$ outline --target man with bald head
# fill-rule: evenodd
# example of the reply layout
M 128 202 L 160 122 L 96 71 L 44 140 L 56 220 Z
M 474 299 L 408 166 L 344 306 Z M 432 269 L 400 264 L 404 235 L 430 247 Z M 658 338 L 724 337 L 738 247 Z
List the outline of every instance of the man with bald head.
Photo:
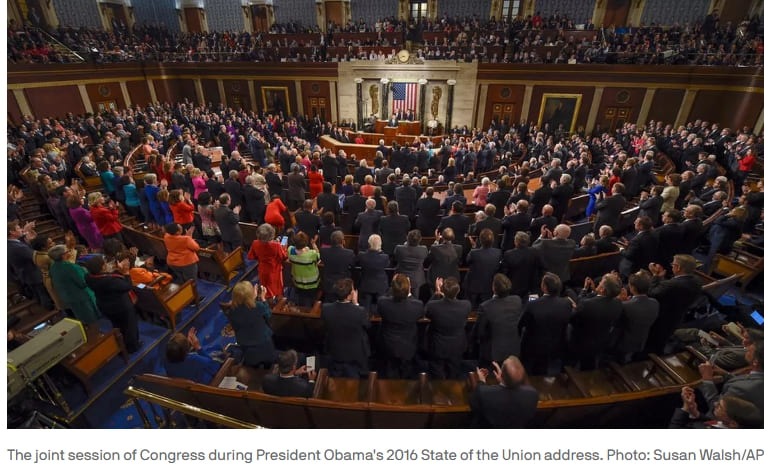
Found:
M 569 262 L 573 255 L 576 245 L 575 241 L 569 238 L 571 231 L 570 227 L 565 224 L 558 224 L 552 232 L 549 227 L 544 226 L 541 230 L 541 235 L 533 244 L 533 248 L 540 250 L 543 261 L 549 271 L 559 276 L 562 283 L 564 284 L 570 280 L 570 275 Z
M 370 198 L 365 201 L 366 210 L 358 215 L 355 221 L 355 228 L 360 231 L 359 240 L 359 252 L 368 250 L 368 239 L 373 234 L 379 234 L 379 225 L 383 214 L 380 210 L 376 210 L 376 203 L 374 199 Z
M 493 362 L 493 374 L 499 384 L 495 385 L 487 385 L 486 381 L 489 371 L 485 369 L 477 369 L 478 383 L 470 398 L 470 405 L 472 413 L 471 427 L 476 428 L 524 428 L 534 416 L 539 397 L 537 391 L 528 384 L 524 367 L 518 358 L 510 355 L 500 366 L 497 362 Z
M 530 227 L 531 236 L 531 240 L 534 241 L 539 238 L 543 225 L 550 228 L 558 225 L 558 219 L 554 215 L 554 208 L 551 204 L 547 204 L 542 207 L 542 215 L 532 220 Z

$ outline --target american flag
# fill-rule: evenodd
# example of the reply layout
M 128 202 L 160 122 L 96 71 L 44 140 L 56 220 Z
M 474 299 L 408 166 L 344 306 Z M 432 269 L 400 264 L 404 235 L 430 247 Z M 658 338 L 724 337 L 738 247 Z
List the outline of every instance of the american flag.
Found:
M 405 112 L 410 109 L 416 111 L 418 100 L 418 83 L 392 83 L 393 101 L 393 112 L 397 113 L 398 111 Z

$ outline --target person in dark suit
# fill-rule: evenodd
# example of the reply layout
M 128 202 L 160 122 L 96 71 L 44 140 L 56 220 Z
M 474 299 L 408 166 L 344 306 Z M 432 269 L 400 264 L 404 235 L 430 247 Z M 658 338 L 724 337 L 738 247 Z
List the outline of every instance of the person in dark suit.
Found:
M 658 262 L 666 269 L 670 269 L 670 264 L 674 255 L 679 253 L 682 249 L 683 237 L 683 232 L 682 227 L 679 223 L 681 216 L 680 212 L 675 209 L 670 209 L 663 213 L 662 217 L 663 225 L 654 230 L 653 234 L 657 241 L 658 250 L 657 255 Z
M 548 375 L 552 362 L 561 360 L 564 349 L 566 331 L 572 315 L 572 305 L 569 299 L 559 297 L 562 287 L 562 283 L 557 275 L 548 272 L 542 279 L 541 284 L 542 297 L 534 301 L 530 301 L 526 304 L 518 326 L 518 331 L 521 335 L 521 360 L 526 367 L 534 375 Z
M 344 206 L 344 210 L 348 213 L 348 217 L 354 229 L 354 233 L 359 231 L 354 227 L 354 223 L 359 213 L 361 213 L 365 208 L 365 204 L 367 199 L 360 194 L 360 184 L 353 184 L 353 194 L 345 199 Z
M 560 279 L 563 283 L 567 283 L 570 279 L 570 271 L 569 262 L 572 257 L 576 244 L 574 240 L 569 239 L 571 230 L 569 226 L 564 224 L 560 224 L 555 227 L 553 233 L 548 227 L 543 230 L 541 237 L 534 242 L 532 248 L 540 251 L 544 264 L 549 271 L 558 275 Z
M 379 234 L 379 224 L 384 212 L 375 209 L 377 203 L 371 198 L 365 201 L 366 210 L 357 216 L 354 225 L 355 229 L 359 231 L 359 236 L 358 251 L 364 251 L 368 249 L 368 238 L 373 234 Z
M 526 232 L 519 232 L 515 235 L 514 244 L 514 249 L 508 250 L 504 252 L 500 269 L 502 273 L 508 276 L 511 281 L 511 294 L 520 296 L 523 299 L 527 298 L 529 293 L 537 291 L 538 285 L 540 284 L 543 273 L 546 269 L 540 251 L 530 248 L 530 238 Z
M 316 374 L 316 370 L 307 370 L 304 366 L 297 369 L 298 356 L 295 350 L 292 349 L 278 353 L 278 367 L 275 373 L 268 374 L 263 379 L 262 387 L 264 392 L 271 395 L 282 397 L 300 397 L 309 398 L 313 396 Z
M 409 278 L 411 286 L 411 293 L 414 298 L 419 298 L 420 291 L 420 287 L 426 283 L 423 264 L 428 256 L 428 249 L 420 244 L 422 236 L 420 230 L 412 230 L 408 232 L 406 244 L 402 245 L 396 246 L 394 253 L 394 257 L 396 261 L 396 273 L 404 274 Z
M 593 234 L 589 233 L 582 238 L 580 242 L 580 246 L 574 249 L 571 259 L 575 259 L 585 257 L 589 257 L 597 255 L 596 242 Z
M 554 207 L 549 203 L 542 208 L 541 215 L 531 221 L 530 228 L 531 240 L 532 242 L 539 238 L 543 226 L 545 226 L 550 229 L 558 225 L 558 219 L 553 215 L 554 211 Z
M 693 274 L 696 265 L 695 258 L 689 255 L 681 254 L 675 256 L 671 265 L 674 276 L 666 281 L 666 270 L 657 263 L 649 263 L 649 270 L 653 275 L 649 292 L 649 296 L 656 299 L 660 304 L 659 315 L 650 330 L 645 348 L 646 352 L 662 354 L 668 340 L 684 318 L 689 309 L 702 294 L 700 282 Z
M 422 302 L 414 297 L 412 293 L 410 279 L 404 274 L 397 274 L 392 278 L 391 289 L 391 295 L 381 297 L 378 302 L 377 311 L 382 320 L 381 326 L 382 346 L 384 357 L 384 376 L 388 379 L 410 379 L 413 375 L 412 362 L 416 354 L 418 333 L 417 324 L 419 320 L 424 317 L 424 307 Z
M 302 204 L 305 199 L 305 193 L 308 188 L 305 177 L 300 172 L 301 165 L 298 163 L 294 163 L 292 172 L 287 176 L 287 204 L 290 211 L 296 211 Z
M 404 177 L 402 181 L 402 186 L 395 189 L 395 200 L 398 204 L 400 214 L 412 218 L 416 212 L 417 198 L 416 190 L 412 187 L 410 178 Z
M 408 217 L 399 214 L 399 207 L 397 201 L 390 201 L 387 206 L 389 214 L 388 216 L 383 216 L 380 221 L 380 232 L 382 239 L 382 247 L 385 253 L 389 256 L 393 256 L 396 246 L 404 244 L 410 228 L 410 221 Z
M 685 254 L 691 254 L 699 245 L 703 235 L 702 210 L 700 206 L 691 204 L 685 207 L 684 212 L 685 220 L 679 225 L 682 229 L 682 241 L 678 253 Z
M 397 115 L 393 115 L 388 121 L 387 127 L 392 127 L 390 128 L 398 127 L 399 121 L 399 119 L 395 116 Z
M 516 233 L 521 232 L 528 232 L 530 229 L 530 225 L 532 218 L 528 212 L 529 204 L 524 200 L 519 200 L 516 205 L 511 205 L 505 206 L 505 216 L 502 221 L 502 226 L 504 233 L 502 244 L 502 250 L 512 249 Z
M 317 235 L 321 225 L 321 218 L 313 212 L 313 202 L 311 199 L 307 199 L 303 202 L 301 210 L 299 210 L 294 214 L 296 225 L 296 229 L 306 234 L 309 239 L 314 239 L 316 235 Z
M 528 382 L 524 367 L 516 356 L 510 356 L 504 360 L 500 368 L 496 360 L 492 363 L 494 375 L 499 384 L 490 386 L 485 383 L 489 371 L 485 368 L 477 370 L 478 380 L 477 386 L 470 397 L 471 416 L 471 428 L 525 428 L 535 415 L 539 397 L 538 393 Z
M 333 286 L 339 280 L 345 278 L 351 278 L 351 269 L 355 263 L 355 255 L 352 250 L 343 247 L 344 235 L 339 229 L 331 234 L 331 247 L 321 248 L 319 252 L 323 263 L 321 275 L 322 279 L 323 303 L 338 301 Z
M 448 213 L 451 209 L 454 203 L 459 202 L 464 206 L 468 203 L 464 193 L 463 187 L 461 183 L 456 183 L 453 190 L 453 194 L 445 198 L 441 206 L 444 212 L 444 213 Z
M 275 164 L 270 164 L 267 169 L 265 176 L 266 182 L 268 189 L 269 194 L 277 194 L 282 196 L 283 186 L 283 182 L 282 177 L 278 174 L 277 169 Z
M 225 252 L 229 253 L 242 245 L 243 239 L 242 233 L 239 224 L 239 213 L 242 206 L 238 206 L 231 210 L 229 206 L 231 200 L 229 194 L 222 194 L 219 198 L 219 207 L 214 210 L 213 215 L 216 222 L 221 232 L 221 238 L 223 242 Z
M 364 184 L 366 180 L 366 176 L 371 176 L 371 168 L 369 168 L 365 159 L 361 159 L 358 165 L 355 170 L 354 175 L 354 182 L 360 184 Z
M 534 218 L 541 216 L 543 206 L 549 203 L 553 191 L 550 185 L 551 181 L 550 177 L 545 175 L 540 178 L 541 184 L 543 185 L 534 191 L 530 199 L 531 209 L 531 216 Z
M 475 338 L 479 349 L 479 360 L 481 365 L 487 365 L 495 361 L 502 361 L 501 357 L 516 356 L 520 354 L 520 336 L 517 328 L 523 309 L 521 298 L 511 294 L 512 283 L 506 275 L 500 273 L 493 276 L 492 284 L 493 297 L 479 305 L 477 323 L 473 329 Z
M 244 203 L 246 207 L 250 219 L 253 223 L 262 224 L 264 220 L 265 210 L 265 193 L 261 190 L 254 186 L 255 176 L 247 176 L 245 185 L 243 188 Z
M 470 226 L 469 233 L 473 236 L 479 235 L 483 229 L 489 229 L 494 235 L 494 243 L 493 247 L 500 248 L 501 243 L 500 238 L 503 231 L 500 220 L 495 217 L 496 207 L 492 204 L 486 204 L 484 210 L 485 218 L 479 221 L 476 215 L 476 223 Z
M 425 197 L 421 198 L 416 201 L 416 228 L 421 231 L 422 236 L 434 236 L 436 229 L 440 222 L 440 202 L 433 197 L 434 191 L 433 187 L 428 187 L 425 192 Z
M 213 176 L 208 178 L 206 182 L 207 191 L 211 194 L 213 199 L 215 200 L 219 199 L 221 195 L 225 192 L 225 188 L 222 182 L 222 175 L 217 175 L 216 177 L 213 173 Z
M 646 271 L 641 271 L 629 276 L 629 291 L 632 297 L 622 303 L 622 314 L 617 325 L 617 338 L 614 348 L 622 364 L 629 363 L 635 353 L 641 353 L 644 349 L 652 325 L 658 317 L 660 305 L 656 299 L 648 297 L 651 280 Z
M 325 183 L 329 183 L 330 187 L 338 183 L 339 166 L 339 162 L 337 156 L 333 152 L 329 152 L 321 159 L 322 165 L 323 175 Z
M 269 295 L 265 286 L 253 285 L 248 281 L 237 282 L 232 291 L 231 308 L 228 312 L 227 316 L 236 336 L 236 343 L 241 352 L 241 363 L 251 367 L 264 366 L 268 369 L 277 359 L 277 352 L 272 338 L 273 333 L 268 323 L 272 313 L 268 304 L 265 299 Z
M 427 280 L 430 286 L 434 287 L 437 279 L 451 277 L 459 278 L 459 267 L 462 257 L 462 247 L 453 243 L 454 237 L 454 231 L 450 228 L 446 228 L 441 235 L 441 242 L 431 246 L 427 257 L 425 263 L 429 268 L 427 276 Z
M 616 324 L 622 314 L 622 304 L 617 298 L 621 291 L 621 282 L 616 274 L 605 274 L 596 288 L 592 278 L 587 277 L 575 311 L 570 321 L 572 327 L 570 339 L 570 347 L 580 364 L 582 370 L 595 369 L 602 355 L 611 345 Z
M 380 235 L 374 234 L 368 238 L 368 250 L 358 254 L 358 263 L 361 268 L 361 274 L 359 291 L 360 293 L 360 303 L 365 309 L 371 313 L 376 313 L 376 305 L 379 297 L 387 292 L 388 288 L 388 278 L 385 270 L 390 264 L 389 258 L 387 254 L 381 251 L 382 241 Z
M 436 235 L 449 228 L 453 230 L 454 236 L 453 242 L 462 247 L 463 254 L 467 252 L 469 248 L 466 237 L 468 233 L 470 225 L 470 219 L 463 215 L 464 209 L 464 205 L 460 202 L 456 202 L 452 205 L 450 215 L 442 218 L 437 230 L 436 231 Z
M 764 341 L 755 341 L 746 348 L 745 360 L 753 367 L 749 373 L 730 377 L 724 381 L 720 393 L 713 380 L 715 368 L 709 361 L 700 365 L 699 370 L 702 380 L 699 385 L 699 389 L 709 406 L 714 407 L 720 399 L 730 396 L 734 396 L 749 401 L 759 409 L 760 414 L 764 415 Z
M 33 222 L 28 222 L 22 227 L 18 221 L 12 221 L 8 223 L 7 256 L 9 278 L 17 282 L 26 296 L 36 301 L 48 310 L 53 309 L 54 305 L 44 285 L 42 273 L 33 261 L 34 251 L 25 241 L 28 236 L 32 240 L 36 235 Z
M 602 254 L 606 253 L 619 251 L 619 246 L 615 244 L 617 240 L 613 235 L 613 229 L 608 225 L 604 225 L 599 228 L 598 233 L 599 237 L 596 241 L 595 245 L 597 254 Z
M 229 177 L 224 183 L 224 188 L 226 193 L 230 196 L 231 202 L 231 207 L 239 207 L 243 206 L 243 190 L 241 185 L 238 180 L 239 174 L 237 170 L 230 170 L 229 173 Z
M 569 202 L 575 193 L 575 189 L 571 183 L 572 179 L 571 174 L 563 174 L 560 178 L 559 184 L 555 182 L 551 183 L 552 192 L 549 204 L 553 206 L 553 216 L 560 222 L 564 221 L 568 210 Z
M 334 303 L 322 304 L 322 317 L 327 331 L 325 340 L 326 350 L 332 360 L 329 369 L 330 376 L 337 377 L 357 378 L 368 373 L 368 359 L 370 352 L 367 330 L 370 326 L 368 313 L 358 305 L 358 293 L 353 287 L 352 279 L 346 278 L 337 281 L 334 286 L 335 292 L 340 301 Z
M 735 242 L 742 236 L 746 215 L 746 209 L 742 206 L 738 206 L 716 219 L 709 229 L 708 236 L 710 243 L 710 247 L 708 253 L 708 258 L 705 265 L 705 269 L 710 269 L 711 262 L 716 254 L 728 254 L 732 249 Z
M 629 199 L 639 194 L 639 179 L 638 170 L 636 166 L 636 158 L 630 158 L 626 160 L 621 177 L 621 181 L 624 185 L 624 190 L 623 195 Z
M 494 241 L 493 232 L 488 229 L 484 229 L 479 236 L 480 248 L 473 249 L 468 253 L 465 264 L 469 269 L 464 280 L 464 289 L 467 297 L 474 308 L 490 298 L 493 293 L 491 286 L 491 280 L 495 274 L 499 271 L 502 255 L 501 250 L 493 247 Z M 472 239 L 469 240 L 474 243 Z
M 639 209 L 638 217 L 647 216 L 652 220 L 654 226 L 660 225 L 661 213 L 660 211 L 663 204 L 663 199 L 661 195 L 663 190 L 663 186 L 653 186 L 648 197 L 646 190 L 642 192 L 639 204 Z
M 630 274 L 647 267 L 651 260 L 655 260 L 658 252 L 658 245 L 657 240 L 652 231 L 652 220 L 648 217 L 640 217 L 635 220 L 635 229 L 639 232 L 630 241 L 623 239 L 621 241 L 627 243 L 627 247 L 621 251 L 622 258 L 619 264 L 619 272 L 623 280 L 626 279 Z
M 323 184 L 323 192 L 319 194 L 316 199 L 316 206 L 319 213 L 324 213 L 331 212 L 338 216 L 341 212 L 338 194 L 332 193 L 332 184 L 325 182 Z
M 616 227 L 618 226 L 621 214 L 626 205 L 626 200 L 622 194 L 625 186 L 621 183 L 615 183 L 612 188 L 613 195 L 609 197 L 604 197 L 603 191 L 598 194 L 599 199 L 595 205 L 597 212 L 597 218 L 595 224 L 595 230 L 598 230 L 600 226 L 605 225 Z
M 465 327 L 471 308 L 469 301 L 456 299 L 460 290 L 458 277 L 449 277 L 445 279 L 438 277 L 434 282 L 435 294 L 425 307 L 425 316 L 431 320 L 428 329 L 428 345 L 427 349 L 431 375 L 436 379 L 457 379 L 460 374 L 460 362 L 467 345 Z

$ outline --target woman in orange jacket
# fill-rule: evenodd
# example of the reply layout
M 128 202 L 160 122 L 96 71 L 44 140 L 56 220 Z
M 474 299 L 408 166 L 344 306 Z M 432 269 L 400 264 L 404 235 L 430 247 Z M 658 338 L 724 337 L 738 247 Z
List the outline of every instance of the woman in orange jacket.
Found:
M 185 230 L 193 226 L 194 218 L 194 206 L 191 200 L 191 194 L 178 189 L 170 191 L 169 198 L 170 209 L 172 213 L 174 222 L 181 225 Z
M 199 259 L 196 253 L 200 248 L 199 244 L 191 238 L 194 228 L 192 227 L 184 232 L 182 227 L 177 223 L 171 223 L 165 226 L 165 231 L 164 240 L 167 251 L 167 265 L 172 269 L 175 277 L 181 284 L 188 280 L 197 278 L 198 270 L 198 263 Z

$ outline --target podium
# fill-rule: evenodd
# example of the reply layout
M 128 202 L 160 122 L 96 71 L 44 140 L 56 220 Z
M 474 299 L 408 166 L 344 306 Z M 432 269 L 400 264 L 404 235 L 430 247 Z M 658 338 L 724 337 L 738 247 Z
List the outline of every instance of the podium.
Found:
M 395 137 L 398 135 L 398 130 L 400 130 L 396 127 L 389 127 L 385 126 L 383 129 L 383 134 L 386 141 Z

